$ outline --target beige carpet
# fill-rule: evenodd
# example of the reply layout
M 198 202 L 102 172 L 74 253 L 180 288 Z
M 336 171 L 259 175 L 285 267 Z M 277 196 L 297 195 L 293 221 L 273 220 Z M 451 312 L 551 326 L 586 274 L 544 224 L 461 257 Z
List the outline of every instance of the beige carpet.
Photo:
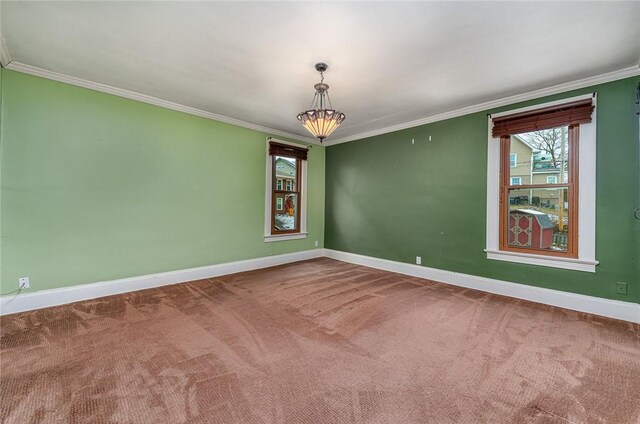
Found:
M 640 326 L 320 258 L 279 267 L 104 298 L 1 318 L 0 422 L 9 423 L 419 423 L 640 423 Z

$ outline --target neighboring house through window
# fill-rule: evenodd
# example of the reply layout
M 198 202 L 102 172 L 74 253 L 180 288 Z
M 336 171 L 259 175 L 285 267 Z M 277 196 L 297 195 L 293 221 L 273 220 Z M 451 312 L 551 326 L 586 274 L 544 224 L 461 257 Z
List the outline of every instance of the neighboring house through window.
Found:
M 595 272 L 595 178 L 595 94 L 499 114 L 489 117 L 493 135 L 489 138 L 489 188 L 487 200 L 487 254 L 489 259 L 494 259 Z M 531 160 L 517 161 L 518 153 L 530 156 Z
M 268 139 L 267 170 L 266 212 L 265 221 L 265 241 L 278 241 L 306 237 L 306 189 L 307 149 L 295 144 Z

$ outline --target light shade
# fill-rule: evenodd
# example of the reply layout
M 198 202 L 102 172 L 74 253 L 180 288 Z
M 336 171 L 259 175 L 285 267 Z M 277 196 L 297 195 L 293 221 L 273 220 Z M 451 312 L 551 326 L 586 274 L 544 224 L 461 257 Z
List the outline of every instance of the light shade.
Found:
M 333 109 L 328 92 L 330 86 L 324 82 L 324 73 L 328 68 L 327 64 L 320 62 L 315 65 L 315 69 L 321 74 L 321 81 L 313 86 L 316 91 L 309 110 L 305 110 L 297 115 L 297 119 L 302 123 L 305 128 L 322 142 L 328 136 L 345 120 L 346 116 L 344 113 Z
M 312 109 L 302 112 L 296 116 L 297 118 L 309 132 L 322 141 L 323 139 L 327 137 L 344 121 L 346 117 L 344 113 L 331 109 Z

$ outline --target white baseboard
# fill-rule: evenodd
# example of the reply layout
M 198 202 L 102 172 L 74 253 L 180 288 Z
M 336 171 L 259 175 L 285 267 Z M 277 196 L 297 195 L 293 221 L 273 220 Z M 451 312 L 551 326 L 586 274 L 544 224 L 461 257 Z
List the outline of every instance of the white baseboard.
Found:
M 263 268 L 320 257 L 327 257 L 342 261 L 459 286 L 530 301 L 632 322 L 640 323 L 640 304 L 612 300 L 532 286 L 394 261 L 327 249 L 315 249 L 305 251 L 201 267 L 167 272 L 41 291 L 15 296 L 0 297 L 0 315 L 15 313 L 145 289 Z
M 619 301 L 532 286 L 466 274 L 388 260 L 339 251 L 324 248 L 325 256 L 342 261 L 384 270 L 454 285 L 525 300 L 593 314 L 636 323 L 640 323 L 640 305 L 635 303 Z
M 324 249 L 315 249 L 304 251 L 207 266 L 140 276 L 53 289 L 18 295 L 0 297 L 0 315 L 4 315 L 70 303 L 85 300 L 179 283 L 269 267 L 320 257 L 324 255 Z

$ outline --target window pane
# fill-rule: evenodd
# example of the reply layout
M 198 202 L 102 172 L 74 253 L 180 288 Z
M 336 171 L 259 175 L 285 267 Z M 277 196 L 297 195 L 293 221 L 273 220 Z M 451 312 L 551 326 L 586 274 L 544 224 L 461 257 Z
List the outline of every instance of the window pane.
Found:
M 568 126 L 549 129 L 531 132 L 511 136 L 510 151 L 510 177 L 522 177 L 522 184 L 551 184 L 550 179 L 559 184 L 568 182 L 568 163 L 569 157 Z
M 276 190 L 286 190 L 297 191 L 297 185 L 296 181 L 297 173 L 297 161 L 296 159 L 280 156 L 275 156 L 275 166 L 277 186 Z
M 298 194 L 292 194 L 276 193 L 276 203 L 274 223 L 274 229 L 278 231 L 283 231 L 294 230 L 298 228 L 296 220 L 297 218 L 298 198 Z M 283 205 L 282 209 L 278 210 L 278 199 L 282 199 Z
M 509 191 L 508 245 L 512 247 L 563 252 L 567 252 L 568 230 L 569 226 L 568 193 L 568 187 L 560 187 L 549 189 L 514 189 Z

